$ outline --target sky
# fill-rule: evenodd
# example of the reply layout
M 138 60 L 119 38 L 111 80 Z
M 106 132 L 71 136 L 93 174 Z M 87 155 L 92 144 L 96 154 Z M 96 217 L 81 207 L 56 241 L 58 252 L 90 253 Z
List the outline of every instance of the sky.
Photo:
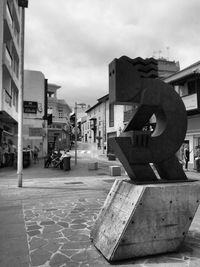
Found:
M 93 105 L 97 103 L 97 99 L 108 93 L 108 65 L 114 58 L 118 58 L 125 55 L 131 58 L 139 57 L 146 58 L 154 56 L 155 58 L 162 57 L 174 61 L 179 61 L 181 69 L 182 69 L 200 60 L 200 21 L 199 17 L 200 7 L 200 0 L 29 0 L 29 5 L 25 15 L 25 69 L 41 71 L 50 82 L 62 86 L 58 91 L 58 98 L 63 99 L 73 108 L 75 102 Z

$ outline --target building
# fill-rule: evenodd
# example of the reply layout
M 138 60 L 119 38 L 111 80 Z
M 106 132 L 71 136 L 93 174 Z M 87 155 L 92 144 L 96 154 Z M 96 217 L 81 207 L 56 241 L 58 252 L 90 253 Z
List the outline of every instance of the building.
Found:
M 0 3 L 0 61 L 1 65 L 0 72 L 0 146 L 3 143 L 12 143 L 17 146 L 17 139 L 18 111 L 18 98 L 20 86 L 20 74 L 19 70 L 20 66 L 20 55 L 21 45 L 20 41 L 21 31 L 21 9 L 18 5 L 18 0 L 1 0 Z
M 71 145 L 70 138 L 70 130 L 71 132 L 70 123 L 70 117 L 71 109 L 67 103 L 62 99 L 58 99 L 57 96 L 57 90 L 62 87 L 56 84 L 48 83 L 47 95 L 48 111 L 48 116 L 52 116 L 52 121 L 48 126 L 48 152 L 57 149 L 55 150 L 62 149 L 69 149 Z
M 110 105 L 109 100 L 109 96 L 108 94 L 98 99 L 96 104 L 86 110 L 87 116 L 82 117 L 82 125 L 81 129 L 82 137 L 82 141 L 92 144 L 95 149 L 96 147 L 97 152 L 100 153 L 107 154 L 109 158 L 114 154 L 113 150 L 109 143 L 109 137 L 119 136 L 119 135 L 124 127 L 123 120 L 123 106 L 119 105 Z
M 185 139 L 185 143 L 189 145 L 190 156 L 189 167 L 196 169 L 195 162 L 195 158 L 198 146 L 200 148 L 200 61 L 197 62 L 170 76 L 163 81 L 169 83 L 174 86 L 174 88 L 179 94 L 181 96 L 186 108 L 188 121 L 187 132 Z
M 158 77 L 161 79 L 163 79 L 179 71 L 180 70 L 180 66 L 178 60 L 177 62 L 173 61 L 170 61 L 164 58 L 159 58 L 158 60 L 157 58 L 158 70 Z
M 26 149 L 29 145 L 32 149 L 36 146 L 39 150 L 39 157 L 45 156 L 47 152 L 47 144 L 46 121 L 44 120 L 45 114 L 45 91 L 46 81 L 45 77 L 43 73 L 39 71 L 29 70 L 24 70 L 24 92 L 23 115 L 23 145 Z
M 106 123 L 108 104 L 108 95 L 105 95 L 97 100 L 98 102 L 94 105 L 86 110 L 87 117 L 83 116 L 82 127 L 82 137 L 84 141 L 89 143 L 92 144 L 96 144 L 97 149 L 103 149 L 105 148 L 106 136 Z

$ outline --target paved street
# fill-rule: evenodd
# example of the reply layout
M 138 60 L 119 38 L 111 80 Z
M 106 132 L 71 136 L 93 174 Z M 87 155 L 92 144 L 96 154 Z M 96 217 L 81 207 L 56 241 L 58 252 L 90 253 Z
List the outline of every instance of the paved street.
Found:
M 109 162 L 103 157 L 98 157 L 99 169 L 90 171 L 89 172 L 87 163 L 94 159 L 94 155 L 87 151 L 82 150 L 78 152 L 78 163 L 76 167 L 74 164 L 74 156 L 72 156 L 70 172 L 51 168 L 47 169 L 43 168 L 43 163 L 32 165 L 28 168 L 24 170 L 23 188 L 18 188 L 16 170 L 10 169 L 0 171 L 0 266 L 5 267 L 7 266 L 12 267 L 38 266 L 42 267 L 53 266 L 85 267 L 86 266 L 117 266 L 152 267 L 156 266 L 169 267 L 200 266 L 200 208 L 197 213 L 184 243 L 178 252 L 162 255 L 113 263 L 108 263 L 102 255 L 98 252 L 89 239 L 90 232 L 99 211 L 116 177 L 109 176 L 109 165 L 115 165 L 119 162 Z M 188 177 L 200 179 L 200 174 L 192 172 L 187 172 Z M 116 178 L 121 179 L 127 177 L 122 169 L 122 176 Z

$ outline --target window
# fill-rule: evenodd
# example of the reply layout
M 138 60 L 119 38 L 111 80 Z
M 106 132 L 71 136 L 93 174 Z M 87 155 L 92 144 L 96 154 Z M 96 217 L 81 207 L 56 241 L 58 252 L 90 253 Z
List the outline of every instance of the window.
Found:
M 114 127 L 114 105 L 113 104 L 109 104 L 109 127 Z
M 63 118 L 63 116 L 64 118 L 63 109 L 58 109 L 58 112 L 59 118 Z
M 181 97 L 194 94 L 197 92 L 198 84 L 198 80 L 194 79 L 196 80 L 191 80 L 184 84 L 180 85 L 179 86 L 179 92 Z
M 188 95 L 190 95 L 196 93 L 196 80 L 192 80 L 188 82 Z

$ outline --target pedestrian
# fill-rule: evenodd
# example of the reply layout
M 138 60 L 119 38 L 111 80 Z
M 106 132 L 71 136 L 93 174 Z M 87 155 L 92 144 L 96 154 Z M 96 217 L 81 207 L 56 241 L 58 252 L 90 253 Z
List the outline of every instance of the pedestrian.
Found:
M 184 149 L 184 157 L 185 167 L 185 171 L 188 171 L 188 166 L 190 151 L 189 153 L 189 148 L 188 144 L 185 144 Z
M 37 161 L 39 164 L 39 160 L 38 155 L 39 150 L 36 145 L 35 147 L 34 145 L 33 153 L 33 157 L 34 163 L 35 165 Z

